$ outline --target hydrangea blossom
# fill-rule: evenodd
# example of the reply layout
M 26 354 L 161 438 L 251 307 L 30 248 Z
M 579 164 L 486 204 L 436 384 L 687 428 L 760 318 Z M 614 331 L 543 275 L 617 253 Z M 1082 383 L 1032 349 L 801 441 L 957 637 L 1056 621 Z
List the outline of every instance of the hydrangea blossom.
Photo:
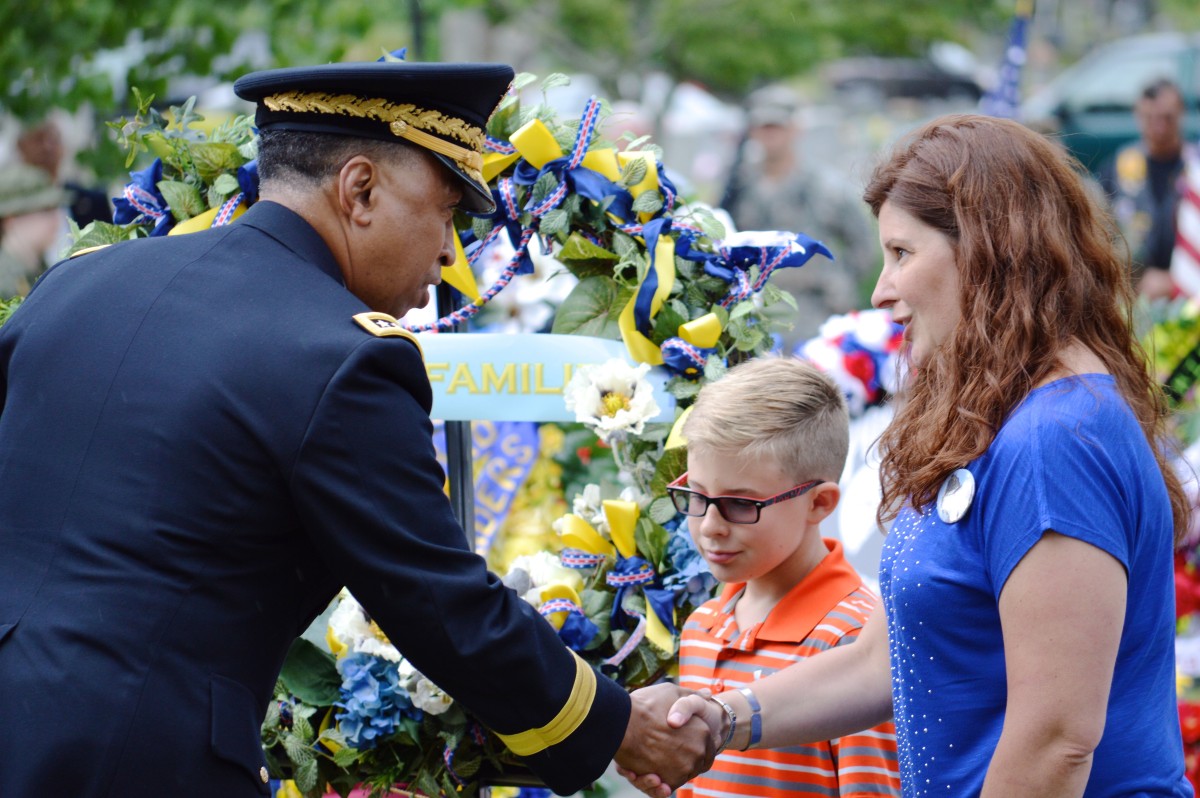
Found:
M 335 717 L 348 746 L 361 750 L 374 748 L 380 741 L 394 734 L 405 715 L 419 721 L 423 716 L 421 710 L 415 707 L 400 681 L 397 667 L 386 660 L 368 654 L 355 652 L 337 661 L 337 669 L 343 680 L 340 689 L 340 700 L 334 704 L 342 710 Z
M 600 365 L 584 366 L 573 375 L 564 392 L 567 409 L 575 411 L 576 421 L 594 430 L 600 439 L 607 444 L 631 434 L 641 434 L 647 420 L 657 415 L 660 409 L 654 398 L 650 383 L 645 378 L 651 366 L 643 363 L 633 368 L 620 358 L 613 358 Z
M 665 525 L 672 533 L 667 545 L 667 553 L 671 563 L 672 572 L 663 579 L 664 587 L 675 592 L 677 605 L 689 604 L 694 607 L 699 607 L 711 594 L 718 581 L 710 571 L 706 562 L 696 548 L 685 526 L 677 521 L 673 521 Z

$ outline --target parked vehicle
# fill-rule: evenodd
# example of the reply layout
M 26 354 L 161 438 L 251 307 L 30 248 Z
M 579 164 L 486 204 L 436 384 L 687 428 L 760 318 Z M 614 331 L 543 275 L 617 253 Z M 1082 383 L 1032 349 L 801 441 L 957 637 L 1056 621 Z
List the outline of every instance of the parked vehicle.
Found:
M 1185 134 L 1193 140 L 1200 136 L 1200 34 L 1158 33 L 1128 37 L 1097 48 L 1028 98 L 1020 107 L 1020 119 L 1027 124 L 1059 134 L 1066 147 L 1090 170 L 1097 173 L 1120 146 L 1139 137 L 1132 110 L 1143 88 L 1156 78 L 1169 78 L 1180 86 L 1186 105 Z

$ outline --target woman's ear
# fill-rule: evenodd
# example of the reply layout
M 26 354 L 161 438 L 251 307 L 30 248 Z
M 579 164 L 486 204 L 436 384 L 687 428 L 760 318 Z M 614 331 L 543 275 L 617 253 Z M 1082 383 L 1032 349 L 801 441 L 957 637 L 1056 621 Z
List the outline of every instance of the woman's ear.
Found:
M 840 499 L 840 488 L 836 482 L 825 482 L 813 488 L 809 493 L 811 497 L 809 519 L 809 523 L 818 524 L 830 515 L 837 506 Z

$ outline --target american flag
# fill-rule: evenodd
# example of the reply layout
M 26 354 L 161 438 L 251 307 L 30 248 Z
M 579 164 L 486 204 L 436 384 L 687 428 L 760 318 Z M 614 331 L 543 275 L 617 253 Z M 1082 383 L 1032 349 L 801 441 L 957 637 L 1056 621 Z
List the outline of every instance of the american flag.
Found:
M 996 85 L 980 99 L 980 112 L 986 115 L 1005 118 L 1016 118 L 1020 97 L 1019 87 L 1022 68 L 1026 60 L 1028 23 L 1033 11 L 1034 0 L 1018 0 L 1016 10 L 1002 64 Z
M 1193 147 L 1184 147 L 1184 186 L 1179 203 L 1176 221 L 1176 241 L 1170 266 L 1172 280 L 1183 294 L 1189 297 L 1200 296 L 1200 150 Z

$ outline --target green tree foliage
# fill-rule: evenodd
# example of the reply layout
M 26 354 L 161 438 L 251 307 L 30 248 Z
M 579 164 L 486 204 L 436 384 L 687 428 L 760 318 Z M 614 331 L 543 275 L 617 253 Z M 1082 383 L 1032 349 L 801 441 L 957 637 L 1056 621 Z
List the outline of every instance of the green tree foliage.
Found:
M 170 94 L 170 79 L 185 75 L 228 79 L 243 73 L 251 66 L 281 66 L 343 60 L 351 50 L 374 41 L 371 32 L 392 33 L 408 24 L 409 6 L 405 3 L 370 4 L 349 0 L 274 0 L 250 3 L 240 0 L 144 0 L 132 4 L 116 0 L 42 0 L 0 4 L 0 74 L 7 84 L 2 107 L 22 119 L 35 118 L 51 106 L 74 110 L 89 102 L 103 117 L 129 110 L 131 86 L 163 99 L 184 100 Z M 269 31 L 269 52 L 233 55 L 238 38 L 249 31 Z M 360 57 L 376 58 L 381 48 L 377 45 Z
M 999 22 L 1010 10 L 1008 0 L 937 0 L 830 2 L 823 0 L 776 0 L 765 4 L 721 0 L 407 0 L 391 3 L 363 3 L 358 0 L 273 0 L 250 3 L 240 0 L 144 0 L 132 4 L 111 0 L 44 0 L 1 4 L 0 11 L 0 74 L 8 84 L 3 105 L 20 118 L 33 118 L 48 107 L 76 108 L 88 101 L 104 116 L 128 109 L 129 86 L 166 100 L 182 101 L 169 93 L 169 80 L 182 74 L 230 78 L 252 66 L 281 66 L 374 57 L 382 50 L 405 44 L 420 46 L 419 58 L 437 57 L 436 24 L 442 10 L 478 6 L 492 22 L 509 22 L 531 30 L 558 65 L 595 73 L 611 85 L 620 73 L 664 69 L 678 79 L 696 79 L 720 91 L 738 93 L 757 83 L 795 74 L 826 58 L 852 53 L 909 54 L 920 52 L 934 39 L 966 40 L 980 25 Z M 249 31 L 268 31 L 269 52 L 230 56 L 238 37 Z

